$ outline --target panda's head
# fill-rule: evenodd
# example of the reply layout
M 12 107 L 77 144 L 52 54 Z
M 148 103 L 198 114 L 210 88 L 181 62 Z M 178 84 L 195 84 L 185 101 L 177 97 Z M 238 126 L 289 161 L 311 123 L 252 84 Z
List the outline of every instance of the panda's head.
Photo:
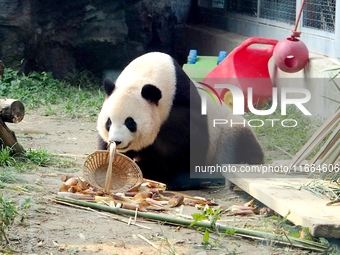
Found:
M 106 142 L 115 142 L 119 152 L 125 152 L 131 150 L 138 151 L 152 144 L 156 138 L 162 125 L 166 120 L 171 110 L 173 100 L 176 89 L 176 79 L 175 68 L 171 57 L 162 53 L 148 53 L 132 61 L 122 72 L 117 79 L 115 83 L 109 79 L 104 79 L 104 90 L 106 94 L 106 98 L 98 117 L 97 125 L 97 129 L 102 139 Z

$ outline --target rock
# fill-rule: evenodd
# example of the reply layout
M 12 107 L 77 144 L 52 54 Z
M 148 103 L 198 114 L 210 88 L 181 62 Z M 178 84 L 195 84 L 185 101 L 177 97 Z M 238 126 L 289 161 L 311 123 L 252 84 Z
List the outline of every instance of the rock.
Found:
M 155 50 L 169 53 L 175 57 L 181 54 L 182 48 L 180 42 L 181 31 L 188 17 L 190 8 L 190 0 L 153 1 L 149 0 L 124 0 L 108 1 L 104 0 L 92 1 L 83 0 L 75 1 L 64 0 L 58 1 L 0 0 L 0 56 L 6 66 L 17 69 L 19 65 L 22 71 L 27 73 L 31 71 L 52 71 L 56 78 L 63 78 L 68 72 L 76 70 L 89 70 L 100 77 L 106 69 L 121 69 L 134 58 L 146 52 Z

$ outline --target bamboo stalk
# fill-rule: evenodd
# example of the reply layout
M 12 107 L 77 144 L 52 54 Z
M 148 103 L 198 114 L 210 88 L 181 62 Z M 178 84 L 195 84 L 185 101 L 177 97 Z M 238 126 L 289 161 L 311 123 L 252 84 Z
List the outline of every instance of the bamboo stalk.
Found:
M 112 165 L 114 157 L 116 146 L 116 144 L 115 143 L 111 143 L 109 148 L 110 150 L 109 156 L 110 156 L 108 167 L 106 175 L 104 191 L 107 193 L 109 193 L 111 188 L 112 178 Z
M 333 153 L 338 151 L 340 146 L 340 140 L 339 140 L 334 144 L 335 145 L 331 147 L 325 155 L 323 159 L 320 161 L 320 165 L 324 164 L 326 161 L 327 163 L 327 161 Z M 336 159 L 338 156 L 340 155 L 336 155 Z
M 296 154 L 294 158 L 290 161 L 288 165 L 292 167 L 298 165 L 314 150 L 318 143 L 322 141 L 328 133 L 334 126 L 338 124 L 338 121 L 340 117 L 340 107 L 335 113 L 330 116 L 314 134 L 309 140 Z
M 81 209 L 86 210 L 97 213 L 100 215 L 111 218 L 118 221 L 125 223 L 129 224 L 127 225 L 133 225 L 142 228 L 150 230 L 151 228 L 140 224 L 134 223 L 136 222 L 131 222 L 131 218 L 130 216 L 129 221 L 115 217 L 112 215 L 107 214 L 100 212 L 97 211 L 97 210 L 87 207 L 84 208 L 84 206 L 77 205 L 67 202 L 58 201 L 58 203 L 62 204 L 76 208 L 77 208 Z
M 317 160 L 318 160 L 324 156 L 329 149 L 330 148 L 334 145 L 335 141 L 337 141 L 338 138 L 339 140 L 338 133 L 340 130 L 340 125 L 338 125 L 338 126 L 333 132 L 322 147 L 320 149 L 318 153 L 310 160 L 310 164 L 315 164 Z
M 194 227 L 200 227 L 213 229 L 213 228 L 219 231 L 224 232 L 228 230 L 233 231 L 238 235 L 246 235 L 252 238 L 261 238 L 265 240 L 269 239 L 276 243 L 291 245 L 295 247 L 302 248 L 315 251 L 325 251 L 329 246 L 324 244 L 307 240 L 268 233 L 254 230 L 250 230 L 241 228 L 233 227 L 229 227 L 225 225 L 218 224 L 212 225 L 211 222 L 205 221 L 200 221 L 195 223 Z M 136 213 L 138 217 L 141 217 L 152 220 L 165 222 L 165 223 L 189 226 L 194 223 L 194 221 L 180 218 L 176 218 L 168 216 L 169 215 L 151 213 L 147 212 L 138 212 L 121 208 L 113 207 L 109 207 L 104 205 L 72 199 L 57 196 L 56 201 L 68 202 L 69 203 L 104 211 L 112 213 L 129 215 L 130 216 L 135 216 Z
M 328 160 L 328 164 L 335 164 L 338 159 L 340 156 L 340 145 L 335 151 L 329 158 Z

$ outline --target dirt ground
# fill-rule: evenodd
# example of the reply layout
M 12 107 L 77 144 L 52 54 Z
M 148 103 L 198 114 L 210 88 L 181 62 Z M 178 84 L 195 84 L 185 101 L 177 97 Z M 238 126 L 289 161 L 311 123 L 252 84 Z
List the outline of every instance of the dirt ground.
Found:
M 153 222 L 142 219 L 137 219 L 137 223 L 143 226 L 130 225 L 119 220 L 129 220 L 126 216 L 117 215 L 86 210 L 58 204 L 51 201 L 57 194 L 59 188 L 62 183 L 60 177 L 65 174 L 77 176 L 82 176 L 82 166 L 87 155 L 95 150 L 97 136 L 94 122 L 86 119 L 68 120 L 59 120 L 54 117 L 46 117 L 38 115 L 28 114 L 20 124 L 7 124 L 15 133 L 19 142 L 26 148 L 39 149 L 45 149 L 49 152 L 61 155 L 74 162 L 74 166 L 67 168 L 59 168 L 41 167 L 35 170 L 30 174 L 20 174 L 21 183 L 17 183 L 10 189 L 4 189 L 5 195 L 14 201 L 20 201 L 30 197 L 30 207 L 22 210 L 24 217 L 22 223 L 14 226 L 9 234 L 11 245 L 16 254 L 80 254 L 84 255 L 97 254 L 190 254 L 212 254 L 248 254 L 261 255 L 270 254 L 274 255 L 285 254 L 312 254 L 305 251 L 284 247 L 280 247 L 234 236 L 216 238 L 220 247 L 206 251 L 201 244 L 203 237 L 201 233 L 193 229 L 167 225 L 161 222 Z M 243 192 L 224 188 L 216 188 L 197 191 L 186 191 L 187 194 L 215 199 L 217 203 L 227 206 L 246 203 L 251 198 Z M 241 227 L 250 226 L 265 226 L 268 221 L 262 216 L 224 216 L 221 220 L 222 224 Z M 186 207 L 182 213 L 189 215 L 195 212 L 194 208 Z M 141 236 L 155 244 L 157 249 L 141 238 Z

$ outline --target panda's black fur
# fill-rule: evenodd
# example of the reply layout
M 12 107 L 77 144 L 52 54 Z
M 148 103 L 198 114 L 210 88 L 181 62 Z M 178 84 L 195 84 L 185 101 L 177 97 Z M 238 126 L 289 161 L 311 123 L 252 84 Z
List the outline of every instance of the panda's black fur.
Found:
M 193 166 L 202 166 L 208 164 L 230 164 L 245 163 L 254 164 L 263 163 L 263 153 L 259 144 L 252 131 L 248 128 L 229 128 L 222 131 L 221 139 L 214 139 L 219 143 L 212 145 L 216 151 L 222 150 L 226 153 L 221 154 L 223 159 L 218 159 L 210 161 L 206 161 L 207 156 L 211 145 L 211 136 L 212 132 L 209 129 L 208 115 L 201 115 L 201 98 L 195 84 L 185 73 L 176 61 L 172 60 L 175 70 L 175 91 L 170 112 L 166 120 L 162 124 L 156 137 L 152 144 L 139 150 L 130 150 L 123 153 L 135 160 L 141 169 L 144 177 L 150 179 L 162 182 L 167 184 L 167 188 L 173 190 L 196 189 L 201 188 L 203 183 L 209 179 L 210 175 L 205 175 L 204 178 L 190 178 L 190 171 L 194 171 Z M 140 94 L 140 100 L 146 100 L 157 107 L 159 102 L 166 91 L 159 89 L 157 84 L 150 84 L 146 83 L 141 89 Z M 104 89 L 106 93 L 106 101 L 115 91 L 115 84 L 109 79 L 104 79 Z M 98 149 L 107 149 L 107 142 L 99 135 Z M 224 178 L 212 179 L 212 182 L 223 182 Z M 136 129 L 141 128 L 137 121 Z M 148 53 L 151 54 L 163 54 L 161 53 Z M 192 148 L 194 153 L 189 153 Z M 124 108 L 119 110 L 124 112 Z M 110 125 L 105 128 L 109 129 Z M 137 112 L 141 109 L 136 109 Z

